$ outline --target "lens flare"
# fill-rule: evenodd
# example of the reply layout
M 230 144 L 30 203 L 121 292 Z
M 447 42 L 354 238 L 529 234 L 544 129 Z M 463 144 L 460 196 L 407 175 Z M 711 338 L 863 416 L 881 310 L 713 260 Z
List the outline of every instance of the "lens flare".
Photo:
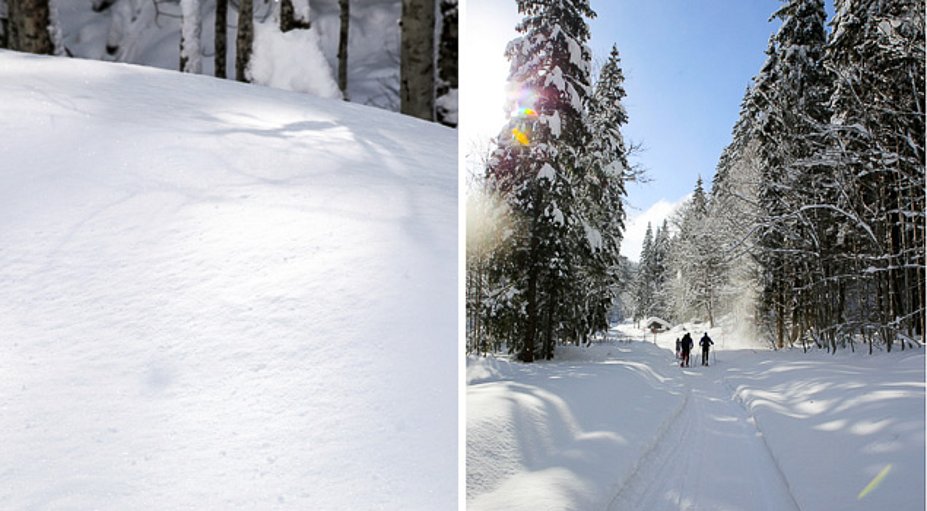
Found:
M 513 128 L 512 130 L 513 138 L 518 142 L 524 146 L 530 145 L 530 140 L 527 134 L 518 128 Z
M 858 495 L 858 500 L 861 500 L 863 498 L 880 484 L 889 472 L 892 466 L 891 464 L 888 464 L 875 477 Z

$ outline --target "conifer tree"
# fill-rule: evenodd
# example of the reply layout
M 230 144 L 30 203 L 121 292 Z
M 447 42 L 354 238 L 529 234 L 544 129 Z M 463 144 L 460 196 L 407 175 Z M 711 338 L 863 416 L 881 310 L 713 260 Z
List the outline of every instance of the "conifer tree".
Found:
M 510 62 L 509 86 L 515 91 L 507 105 L 510 116 L 487 167 L 487 181 L 490 189 L 501 196 L 512 213 L 512 227 L 504 247 L 496 252 L 497 285 L 510 288 L 506 308 L 520 312 L 507 315 L 518 319 L 506 323 L 510 349 L 523 361 L 553 357 L 554 342 L 581 334 L 585 315 L 582 290 L 578 290 L 577 267 L 582 259 L 578 255 L 588 243 L 575 196 L 582 174 L 580 159 L 583 146 L 588 140 L 588 129 L 584 115 L 590 82 L 590 53 L 586 45 L 589 35 L 586 19 L 595 16 L 586 0 L 570 0 L 548 3 L 518 0 L 518 9 L 523 18 L 516 28 L 521 35 L 508 45 L 506 55 Z
M 803 284 L 816 269 L 819 261 L 813 258 L 816 248 L 805 243 L 816 238 L 808 234 L 808 222 L 802 206 L 817 199 L 808 198 L 808 173 L 803 164 L 822 147 L 815 135 L 828 116 L 826 101 L 829 91 L 829 79 L 822 65 L 825 36 L 824 24 L 826 17 L 822 0 L 788 0 L 773 16 L 782 19 L 782 25 L 771 38 L 767 52 L 767 60 L 755 82 L 755 88 L 751 96 L 757 116 L 753 127 L 757 142 L 757 154 L 762 172 L 758 195 L 759 205 L 763 215 L 758 230 L 759 260 L 764 276 L 763 306 L 775 325 L 777 344 L 783 346 L 787 338 L 794 341 L 806 320 L 802 314 L 812 299 Z
M 924 92 L 924 0 L 862 0 L 853 2 L 838 1 L 831 40 L 827 48 L 826 65 L 834 73 L 835 85 L 829 105 L 833 112 L 830 130 L 832 155 L 821 163 L 833 167 L 842 192 L 835 207 L 844 219 L 839 236 L 854 256 L 849 272 L 853 280 L 846 286 L 857 320 L 865 324 L 877 325 L 879 334 L 890 350 L 898 333 L 924 336 L 925 261 L 924 214 L 925 209 L 924 182 L 925 97 Z
M 645 319 L 651 315 L 654 300 L 652 282 L 651 283 L 653 262 L 653 233 L 651 224 L 648 222 L 643 241 L 635 284 L 635 292 L 636 304 L 634 318 L 637 321 Z
M 581 253 L 584 257 L 581 267 L 586 278 L 581 287 L 587 296 L 587 313 L 590 323 L 588 331 L 607 328 L 607 314 L 618 294 L 620 286 L 628 284 L 620 281 L 620 247 L 624 232 L 625 215 L 623 201 L 626 195 L 624 183 L 629 168 L 627 151 L 621 129 L 628 121 L 628 116 L 620 101 L 626 96 L 618 49 L 613 45 L 609 58 L 601 71 L 588 106 L 589 142 L 584 153 L 580 151 L 581 163 L 577 175 L 577 197 L 579 204 L 577 211 L 582 223 L 587 243 Z

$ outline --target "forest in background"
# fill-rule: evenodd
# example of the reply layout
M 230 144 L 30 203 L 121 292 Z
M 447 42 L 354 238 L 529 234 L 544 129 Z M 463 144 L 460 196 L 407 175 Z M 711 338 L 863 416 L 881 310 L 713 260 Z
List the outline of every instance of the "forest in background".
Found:
M 699 177 L 692 196 L 669 221 L 649 230 L 637 268 L 617 253 L 624 231 L 624 181 L 637 178 L 619 129 L 628 119 L 620 100 L 625 96 L 617 51 L 592 84 L 586 20 L 596 16 L 587 1 L 577 0 L 546 7 L 519 0 L 519 36 L 508 45 L 509 87 L 525 93 L 509 105 L 510 115 L 485 163 L 485 173 L 471 188 L 468 203 L 467 264 L 467 353 L 506 351 L 525 361 L 552 357 L 557 344 L 581 344 L 608 327 L 609 317 L 660 317 L 678 323 L 701 319 L 711 325 L 723 315 L 733 315 L 742 335 L 768 340 L 770 345 L 854 349 L 858 343 L 888 349 L 922 344 L 925 326 L 924 7 L 923 0 L 837 0 L 835 17 L 828 22 L 822 0 L 788 0 L 773 14 L 783 25 L 770 37 L 766 61 L 745 94 L 730 145 L 721 154 L 709 193 Z
M 367 0 L 95 0 L 56 2 L 52 0 L 0 0 L 0 48 L 29 52 L 133 63 L 229 78 L 329 97 L 337 95 L 349 100 L 405 113 L 451 126 L 457 125 L 457 0 L 393 0 L 386 2 Z

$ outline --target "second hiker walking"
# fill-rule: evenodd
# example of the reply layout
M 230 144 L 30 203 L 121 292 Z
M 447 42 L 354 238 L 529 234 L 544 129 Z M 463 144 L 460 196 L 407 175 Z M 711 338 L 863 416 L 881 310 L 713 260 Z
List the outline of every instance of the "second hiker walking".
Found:
M 705 332 L 703 336 L 700 340 L 699 344 L 702 348 L 702 366 L 708 366 L 709 356 L 709 346 L 714 344 L 707 332 Z

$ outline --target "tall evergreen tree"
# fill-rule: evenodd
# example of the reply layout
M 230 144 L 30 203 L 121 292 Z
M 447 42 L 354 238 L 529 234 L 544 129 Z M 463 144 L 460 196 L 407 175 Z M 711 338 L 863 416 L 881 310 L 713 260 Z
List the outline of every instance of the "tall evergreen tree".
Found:
M 813 300 L 804 283 L 818 270 L 819 259 L 813 258 L 819 247 L 809 246 L 806 241 L 817 239 L 808 233 L 809 222 L 803 206 L 818 199 L 809 198 L 806 161 L 821 148 L 821 141 L 814 138 L 820 127 L 827 119 L 826 99 L 829 93 L 830 80 L 822 65 L 823 52 L 826 39 L 824 27 L 826 16 L 822 0 L 788 0 L 773 16 L 782 19 L 782 25 L 771 38 L 767 54 L 768 58 L 755 82 L 755 88 L 751 96 L 757 116 L 753 128 L 758 143 L 757 154 L 762 172 L 758 196 L 761 211 L 765 214 L 758 229 L 759 261 L 764 273 L 763 303 L 768 316 L 774 321 L 777 343 L 781 348 L 787 339 L 794 340 L 807 322 L 805 310 Z
M 588 105 L 589 141 L 586 154 L 580 153 L 581 159 L 577 180 L 578 213 L 587 241 L 581 253 L 583 273 L 587 278 L 582 287 L 587 294 L 587 313 L 590 323 L 588 331 L 607 328 L 607 314 L 624 283 L 620 282 L 620 248 L 623 237 L 625 216 L 623 202 L 626 195 L 624 181 L 629 168 L 627 151 L 621 129 L 629 120 L 621 101 L 626 95 L 618 50 L 613 46 L 608 59 L 601 71 Z
M 512 228 L 504 249 L 497 252 L 496 268 L 500 268 L 499 279 L 512 289 L 508 306 L 522 312 L 507 332 L 511 348 L 522 361 L 532 361 L 537 357 L 552 358 L 555 340 L 575 336 L 583 327 L 583 307 L 576 299 L 584 296 L 577 278 L 578 254 L 589 245 L 582 220 L 577 213 L 576 184 L 582 180 L 580 157 L 588 136 L 585 111 L 590 82 L 590 53 L 585 44 L 589 37 L 586 19 L 595 16 L 586 0 L 571 0 L 547 3 L 519 0 L 517 5 L 523 19 L 516 28 L 521 35 L 509 44 L 505 53 L 511 64 L 508 82 L 518 93 L 511 96 L 508 108 L 511 113 L 487 168 L 488 184 L 493 191 L 503 197 L 513 215 Z
M 924 0 L 860 0 L 836 2 L 837 13 L 833 23 L 833 34 L 827 49 L 826 65 L 835 75 L 835 88 L 830 100 L 833 157 L 823 161 L 835 168 L 842 192 L 835 207 L 844 219 L 840 235 L 854 254 L 849 300 L 856 303 L 853 315 L 864 324 L 877 325 L 880 335 L 889 348 L 899 333 L 924 336 L 925 261 L 924 214 L 925 210 L 924 179 L 925 93 Z
M 671 319 L 669 304 L 671 299 L 668 286 L 672 273 L 670 265 L 670 234 L 667 220 L 663 220 L 662 226 L 657 229 L 654 239 L 651 252 L 652 296 L 652 315 L 665 319 Z
M 653 233 L 651 224 L 648 222 L 643 241 L 635 283 L 635 291 L 636 303 L 634 319 L 638 321 L 645 319 L 651 315 L 654 302 L 652 281 L 651 281 L 653 273 Z

